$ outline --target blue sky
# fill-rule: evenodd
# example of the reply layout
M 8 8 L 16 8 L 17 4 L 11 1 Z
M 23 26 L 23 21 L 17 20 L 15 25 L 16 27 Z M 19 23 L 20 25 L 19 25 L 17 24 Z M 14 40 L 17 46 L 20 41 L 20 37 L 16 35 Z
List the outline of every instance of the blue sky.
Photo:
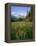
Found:
M 11 9 L 11 15 L 13 15 L 17 17 L 21 16 L 25 16 L 23 17 L 27 16 L 27 10 L 29 12 L 31 9 L 31 7 L 22 7 L 16 6 L 12 6 Z

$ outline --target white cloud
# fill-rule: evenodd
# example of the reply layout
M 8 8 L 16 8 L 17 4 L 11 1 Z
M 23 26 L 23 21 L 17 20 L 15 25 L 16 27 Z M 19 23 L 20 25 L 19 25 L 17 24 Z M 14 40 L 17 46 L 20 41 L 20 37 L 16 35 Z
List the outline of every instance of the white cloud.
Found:
M 24 15 L 24 13 L 20 13 L 20 15 Z
M 20 12 L 22 13 L 18 12 L 20 13 L 12 12 L 11 11 L 11 15 L 13 15 L 17 17 L 24 17 L 24 19 L 27 15 L 27 12 Z
M 27 12 L 23 12 L 25 13 L 20 13 L 20 16 L 22 16 L 26 17 L 27 16 Z
M 25 18 L 27 16 L 27 12 L 25 12 L 24 15 Z
M 15 15 L 15 12 L 11 12 L 11 15 Z

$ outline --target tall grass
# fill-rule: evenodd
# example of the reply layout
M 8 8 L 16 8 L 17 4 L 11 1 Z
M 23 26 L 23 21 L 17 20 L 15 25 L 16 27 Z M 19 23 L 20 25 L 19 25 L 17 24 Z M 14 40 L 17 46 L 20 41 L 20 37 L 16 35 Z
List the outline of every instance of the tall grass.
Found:
M 19 40 L 30 39 L 32 38 L 32 22 L 11 22 L 10 28 L 11 28 L 10 32 L 11 36 L 11 39 L 14 40 Z

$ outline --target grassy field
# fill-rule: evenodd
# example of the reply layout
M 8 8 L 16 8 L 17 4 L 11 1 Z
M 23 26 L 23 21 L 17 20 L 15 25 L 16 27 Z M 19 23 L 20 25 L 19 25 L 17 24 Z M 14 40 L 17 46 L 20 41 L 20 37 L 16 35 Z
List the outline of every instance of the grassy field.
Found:
M 11 33 L 10 31 L 11 37 L 11 39 L 14 40 L 21 40 L 28 39 L 32 39 L 32 22 L 11 22 L 10 29 L 11 27 Z

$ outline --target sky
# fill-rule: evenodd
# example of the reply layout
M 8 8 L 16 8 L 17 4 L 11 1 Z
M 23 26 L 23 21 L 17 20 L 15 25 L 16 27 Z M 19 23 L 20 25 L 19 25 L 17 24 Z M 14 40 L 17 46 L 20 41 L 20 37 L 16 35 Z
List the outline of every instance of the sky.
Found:
M 16 6 L 12 6 L 11 9 L 11 17 L 12 15 L 18 17 L 22 16 L 26 17 L 27 15 L 27 10 L 29 12 L 31 9 L 31 7 L 22 7 Z

